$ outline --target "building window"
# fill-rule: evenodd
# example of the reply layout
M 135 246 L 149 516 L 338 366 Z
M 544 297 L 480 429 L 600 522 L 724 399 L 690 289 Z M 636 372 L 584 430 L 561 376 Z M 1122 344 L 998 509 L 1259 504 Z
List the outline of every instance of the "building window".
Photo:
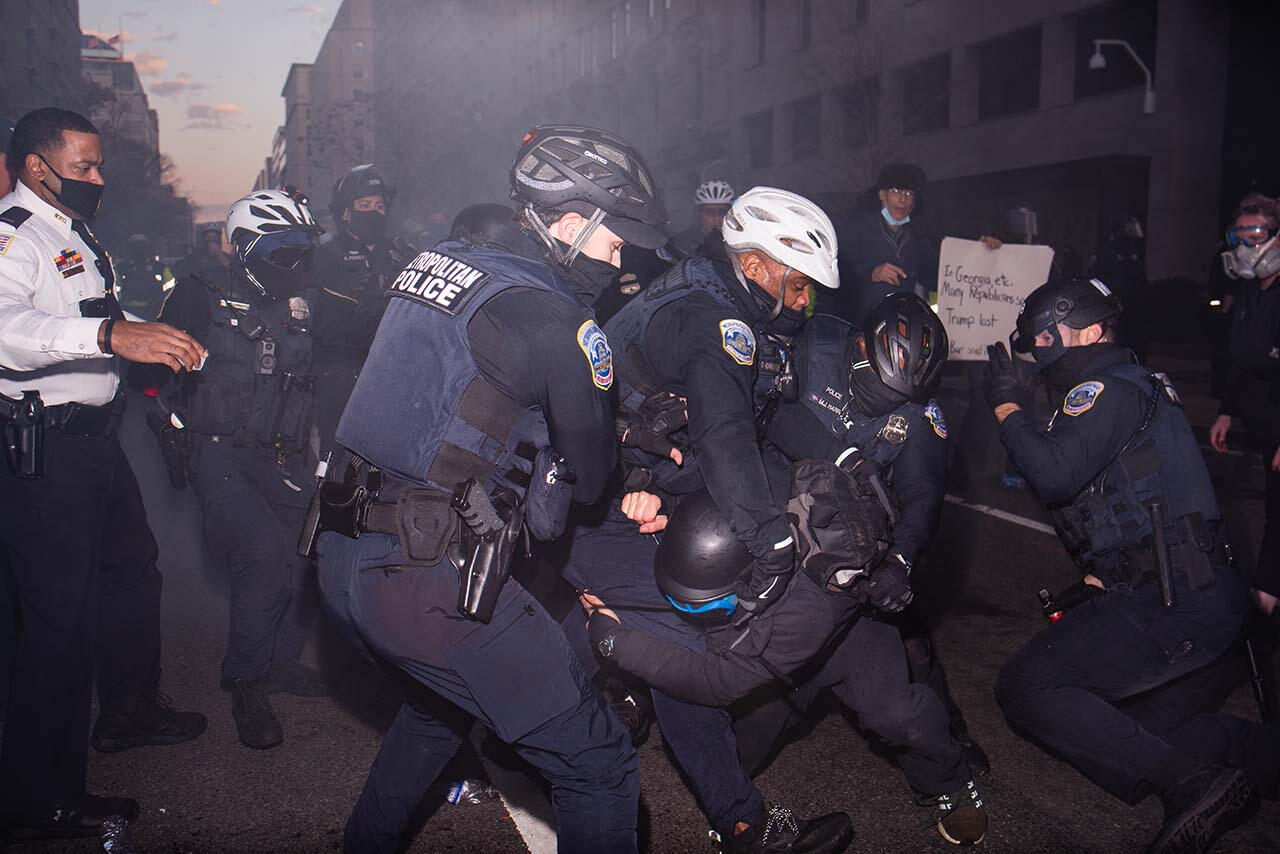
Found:
M 861 147 L 875 140 L 879 110 L 880 84 L 879 78 L 874 77 L 865 79 L 847 87 L 841 92 L 843 135 L 843 141 L 846 146 L 852 148 Z
M 656 17 L 657 5 L 657 0 L 648 0 L 648 16 L 651 21 Z
M 353 70 L 353 79 L 364 79 L 364 72 L 363 68 L 358 67 Z
M 767 0 L 752 0 L 752 19 L 755 53 L 753 65 L 763 64 L 766 58 L 767 40 Z
M 800 16 L 800 25 L 799 44 L 801 48 L 809 47 L 812 42 L 812 0 L 801 0 L 797 5 L 798 12 Z
M 624 11 L 624 33 L 628 38 L 631 34 L 632 20 L 632 4 L 631 0 L 627 0 L 623 5 Z
M 610 60 L 616 60 L 619 55 L 619 30 L 618 11 L 616 8 L 611 11 L 610 18 L 610 35 L 611 39 L 610 50 Z
M 791 102 L 787 107 L 791 128 L 791 152 L 793 160 L 800 160 L 820 154 L 821 130 L 821 96 L 816 94 Z
M 1041 27 L 1038 25 L 1011 33 L 983 44 L 977 48 L 979 84 L 978 95 L 978 120 L 985 120 L 1038 109 L 1039 103 L 1041 67 Z
M 586 30 L 580 31 L 580 45 L 578 71 L 579 76 L 585 76 L 586 71 L 587 53 L 587 44 L 588 34 Z
M 592 24 L 589 29 L 590 61 L 590 67 L 593 72 L 598 71 L 598 49 L 599 41 L 597 24 Z
M 1078 99 L 1144 85 L 1146 78 L 1142 71 L 1122 47 L 1112 46 L 1103 48 L 1102 54 L 1106 61 L 1105 69 L 1094 70 L 1087 67 L 1094 50 L 1093 39 L 1105 38 L 1127 40 L 1151 71 L 1154 80 L 1156 61 L 1157 0 L 1119 0 L 1090 8 L 1076 16 L 1076 34 L 1074 96 Z
M 944 53 L 906 67 L 902 72 L 903 92 L 902 117 L 904 134 L 910 134 L 942 129 L 949 125 L 950 97 L 950 54 Z
M 743 122 L 747 145 L 748 163 L 750 168 L 766 168 L 772 164 L 773 146 L 773 112 L 771 108 L 745 116 Z
M 869 12 L 869 0 L 856 0 L 851 4 L 850 13 L 847 18 L 847 27 L 851 29 L 866 23 Z

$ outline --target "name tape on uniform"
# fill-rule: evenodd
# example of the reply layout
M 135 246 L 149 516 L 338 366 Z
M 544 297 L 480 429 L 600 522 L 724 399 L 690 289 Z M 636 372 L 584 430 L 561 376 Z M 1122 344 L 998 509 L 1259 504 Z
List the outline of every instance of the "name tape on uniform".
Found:
M 406 298 L 451 316 L 455 315 L 465 303 L 471 294 L 477 291 L 491 278 L 491 274 L 441 252 L 428 251 L 420 254 L 403 269 L 387 290 L 388 296 Z

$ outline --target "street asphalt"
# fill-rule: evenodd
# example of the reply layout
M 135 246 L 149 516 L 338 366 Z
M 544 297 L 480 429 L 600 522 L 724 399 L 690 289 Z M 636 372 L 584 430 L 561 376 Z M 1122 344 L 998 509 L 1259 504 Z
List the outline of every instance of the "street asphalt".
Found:
M 210 718 L 207 734 L 188 744 L 90 756 L 90 790 L 136 797 L 143 815 L 130 833 L 138 852 L 320 852 L 340 850 L 342 828 L 399 701 L 382 677 L 358 659 L 319 619 L 304 660 L 328 674 L 336 688 L 333 698 L 304 699 L 275 694 L 273 703 L 287 733 L 283 746 L 259 753 L 239 745 L 218 674 L 227 622 L 226 576 L 205 551 L 198 505 L 192 492 L 175 492 L 168 486 L 158 452 L 141 421 L 146 400 L 134 400 L 123 438 L 143 487 L 164 573 L 164 688 L 178 707 L 203 711 Z M 1011 653 L 1043 626 L 1035 593 L 1039 588 L 1062 589 L 1079 577 L 1053 536 L 957 503 L 947 504 L 931 554 L 915 575 L 953 691 L 994 768 L 978 785 L 991 813 L 990 833 L 981 847 L 991 852 L 1125 852 L 1142 850 L 1160 826 L 1160 807 L 1153 797 L 1131 808 L 1007 728 L 992 695 L 996 672 Z M 803 732 L 796 734 L 757 780 L 767 796 L 803 815 L 848 810 L 858 831 L 853 851 L 910 852 L 950 850 L 933 827 L 934 814 L 914 805 L 902 775 L 835 705 L 827 704 Z M 527 782 L 507 752 L 477 731 L 474 741 L 488 757 L 467 746 L 423 803 L 418 827 L 406 850 L 416 852 L 511 852 L 548 850 L 543 837 L 528 832 L 548 810 L 539 785 Z M 643 794 L 640 822 L 642 851 L 707 852 L 707 826 L 656 730 L 640 750 Z M 1261 471 L 1256 456 L 1213 457 L 1212 468 L 1237 542 L 1255 546 L 1261 529 Z M 967 500 L 1041 522 L 1047 519 L 1030 493 L 1001 487 L 997 470 L 949 490 Z M 1223 838 L 1215 850 L 1223 852 L 1280 852 L 1280 807 L 1269 801 L 1252 821 Z M 443 802 L 446 782 L 491 774 L 505 781 L 504 800 L 454 806 Z M 1203 428 L 1205 369 L 1196 361 L 1170 360 L 1171 371 Z M 955 435 L 966 400 L 963 380 L 949 377 L 942 401 Z M 12 846 L 14 853 L 102 851 L 93 840 Z M 1245 717 L 1258 717 L 1248 688 L 1232 695 L 1227 710 Z

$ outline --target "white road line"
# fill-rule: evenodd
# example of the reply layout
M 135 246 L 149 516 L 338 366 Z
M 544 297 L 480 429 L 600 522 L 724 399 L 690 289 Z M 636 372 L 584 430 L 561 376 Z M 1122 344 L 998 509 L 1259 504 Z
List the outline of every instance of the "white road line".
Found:
M 982 504 L 971 503 L 957 496 L 946 494 L 945 498 L 946 502 L 961 506 L 1043 533 L 1056 536 L 1056 532 L 1053 527 L 1047 524 Z
M 471 741 L 482 761 L 491 783 L 498 789 L 502 802 L 512 819 L 530 854 L 556 854 L 557 842 L 552 809 L 541 788 L 525 774 L 518 770 L 506 769 L 485 757 L 481 748 L 485 730 L 481 727 L 476 727 Z

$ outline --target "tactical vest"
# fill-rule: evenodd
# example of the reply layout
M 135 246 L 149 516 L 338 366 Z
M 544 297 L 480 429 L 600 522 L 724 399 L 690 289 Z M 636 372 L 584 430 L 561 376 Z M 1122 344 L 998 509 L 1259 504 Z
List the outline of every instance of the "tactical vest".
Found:
M 466 328 L 484 304 L 509 288 L 524 288 L 555 294 L 573 303 L 571 287 L 549 266 L 492 247 L 447 241 L 413 259 L 389 286 L 384 317 L 336 432 L 338 442 L 384 471 L 415 484 L 448 493 L 469 477 L 489 488 L 509 487 L 522 497 L 529 485 L 535 455 L 549 445 L 547 422 L 539 407 L 522 405 L 483 376 L 471 351 Z
M 1149 546 L 1152 527 L 1147 502 L 1156 498 L 1163 503 L 1166 521 L 1171 528 L 1181 519 L 1198 513 L 1205 523 L 1220 519 L 1220 512 L 1198 444 L 1175 392 L 1165 376 L 1139 365 L 1118 363 L 1104 368 L 1095 375 L 1100 382 L 1126 383 L 1138 389 L 1147 405 L 1142 422 L 1119 453 L 1071 502 L 1052 509 L 1053 522 L 1065 546 L 1080 565 L 1105 569 L 1121 562 L 1122 550 Z
M 202 339 L 210 354 L 201 370 L 184 375 L 179 406 L 186 429 L 205 435 L 230 436 L 237 447 L 273 447 L 282 452 L 299 452 L 308 442 L 313 417 L 314 381 L 310 373 L 312 354 L 309 290 L 289 299 L 276 300 L 256 295 L 251 299 L 229 287 L 219 293 L 208 289 L 210 327 Z

